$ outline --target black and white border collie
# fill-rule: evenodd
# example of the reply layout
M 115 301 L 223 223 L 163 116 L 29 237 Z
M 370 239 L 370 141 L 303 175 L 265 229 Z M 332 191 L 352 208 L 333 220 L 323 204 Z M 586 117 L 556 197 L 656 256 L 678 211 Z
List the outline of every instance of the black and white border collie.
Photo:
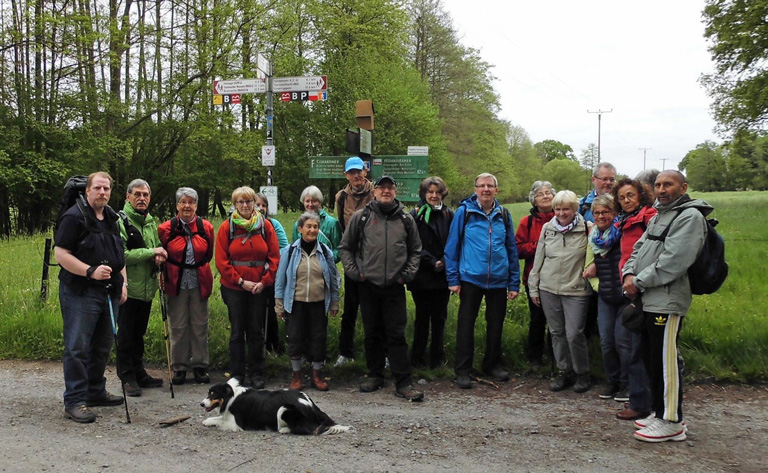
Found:
M 267 391 L 242 387 L 236 379 L 232 378 L 227 382 L 214 384 L 210 387 L 207 397 L 202 400 L 200 404 L 208 412 L 218 408 L 221 415 L 204 419 L 203 426 L 217 426 L 220 430 L 236 432 L 243 430 L 273 430 L 282 434 L 315 435 L 337 434 L 352 431 L 351 427 L 338 425 L 314 403 L 308 395 L 301 391 L 289 390 Z

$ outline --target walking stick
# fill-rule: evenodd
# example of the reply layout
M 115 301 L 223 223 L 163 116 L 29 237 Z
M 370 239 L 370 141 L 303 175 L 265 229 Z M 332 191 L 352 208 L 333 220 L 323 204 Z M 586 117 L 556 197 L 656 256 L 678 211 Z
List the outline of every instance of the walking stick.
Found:
M 168 368 L 168 378 L 170 389 L 171 398 L 175 398 L 172 378 L 172 374 L 170 350 L 170 345 L 168 321 L 168 314 L 164 288 L 164 273 L 165 267 L 163 264 L 158 273 L 160 300 L 161 310 L 165 343 L 167 364 Z
M 116 363 L 116 369 L 119 374 L 120 372 L 119 365 L 118 346 L 117 327 L 115 319 L 114 312 L 111 299 L 107 293 L 107 301 L 109 308 L 114 337 L 116 357 L 115 359 Z M 126 421 L 129 425 L 131 422 L 130 416 L 127 404 L 127 398 L 125 390 L 125 386 L 122 380 L 120 382 L 122 389 L 122 391 L 124 402 L 126 418 Z

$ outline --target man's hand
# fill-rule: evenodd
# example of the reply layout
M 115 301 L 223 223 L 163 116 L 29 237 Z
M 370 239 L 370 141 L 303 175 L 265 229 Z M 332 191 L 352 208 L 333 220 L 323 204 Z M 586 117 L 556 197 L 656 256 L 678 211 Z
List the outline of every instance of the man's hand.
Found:
M 541 299 L 538 297 L 531 297 L 532 302 L 537 306 L 541 307 Z
M 455 285 L 457 286 L 449 286 L 449 289 L 453 294 L 460 295 L 461 290 L 461 286 L 459 285 Z
M 120 304 L 122 305 L 127 299 L 127 287 L 124 283 L 122 287 L 121 295 L 119 303 Z
M 90 278 L 94 280 L 107 280 L 111 278 L 112 267 L 102 264 L 97 267 L 91 275 Z
M 519 292 L 517 291 L 509 291 L 508 294 L 508 300 L 513 300 L 519 296 Z
M 159 247 L 154 249 L 154 261 L 157 266 L 161 266 L 167 259 L 167 253 L 165 249 L 161 247 Z
M 623 290 L 625 295 L 630 299 L 634 299 L 637 295 L 639 293 L 639 289 L 634 285 L 635 276 L 630 274 L 629 274 L 624 277 L 623 284 Z

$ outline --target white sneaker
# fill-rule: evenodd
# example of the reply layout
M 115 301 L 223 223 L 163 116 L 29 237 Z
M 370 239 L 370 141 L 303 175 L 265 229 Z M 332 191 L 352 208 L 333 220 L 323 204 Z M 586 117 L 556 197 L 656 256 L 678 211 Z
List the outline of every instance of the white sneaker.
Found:
M 654 443 L 668 441 L 682 441 L 686 439 L 685 427 L 680 423 L 675 423 L 659 419 L 652 422 L 646 427 L 636 431 L 633 436 L 639 440 Z
M 353 358 L 342 356 L 344 355 L 339 355 L 336 362 L 335 361 L 334 367 L 340 367 L 354 362 Z
M 653 412 L 647 417 L 642 419 L 638 419 L 634 421 L 634 425 L 636 429 L 641 429 L 645 428 L 654 423 L 657 418 Z M 688 428 L 684 419 L 681 423 L 686 433 L 688 432 Z M 657 419 L 660 420 L 662 419 Z

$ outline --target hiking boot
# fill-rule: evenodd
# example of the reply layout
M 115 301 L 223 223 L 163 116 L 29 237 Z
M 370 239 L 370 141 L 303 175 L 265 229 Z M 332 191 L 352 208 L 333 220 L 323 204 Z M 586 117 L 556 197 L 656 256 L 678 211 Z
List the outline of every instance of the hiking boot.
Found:
M 383 387 L 385 383 L 384 378 L 373 377 L 369 377 L 362 382 L 359 386 L 360 391 L 366 393 L 373 392 Z
M 496 380 L 496 381 L 505 382 L 509 380 L 509 373 L 504 370 L 499 366 L 498 366 L 484 372 L 488 375 Z
M 336 362 L 335 361 L 334 367 L 341 367 L 354 362 L 354 358 L 350 357 L 347 357 L 343 355 L 339 355 Z
M 252 375 L 250 379 L 252 389 L 264 389 L 266 386 L 265 380 L 264 380 L 263 376 L 259 375 Z
M 639 440 L 652 443 L 668 441 L 682 441 L 686 439 L 686 430 L 682 422 L 678 423 L 666 421 L 658 418 L 656 421 L 652 422 L 646 427 L 638 430 L 634 433 L 634 437 Z
M 589 373 L 582 374 L 577 374 L 576 381 L 572 390 L 577 393 L 583 393 L 588 391 L 591 387 L 591 381 Z
M 599 396 L 600 399 L 609 399 L 614 398 L 614 396 L 620 389 L 618 383 L 613 383 L 609 382 L 600 393 Z
M 413 385 L 407 385 L 402 387 L 395 390 L 395 395 L 398 397 L 403 398 L 409 401 L 414 402 L 418 402 L 422 401 L 424 397 L 424 393 L 419 391 L 414 390 Z
M 142 389 L 138 384 L 136 380 L 130 380 L 123 383 L 124 385 L 124 389 L 126 396 L 133 397 L 138 397 L 142 395 Z
M 625 402 L 629 401 L 629 396 L 628 389 L 626 388 L 621 388 L 613 397 L 613 399 L 617 402 Z
M 150 374 L 145 374 L 145 376 L 137 379 L 137 383 L 139 387 L 144 388 L 158 388 L 163 386 L 163 379 L 159 378 L 155 378 L 149 375 Z
M 204 368 L 195 368 L 193 370 L 195 382 L 199 384 L 206 384 L 210 383 L 210 378 L 208 374 Z
M 570 372 L 560 371 L 553 382 L 550 385 L 550 390 L 554 392 L 558 392 L 565 389 L 573 384 L 573 374 Z
M 65 409 L 65 415 L 69 418 L 76 422 L 81 423 L 90 423 L 94 422 L 97 416 L 84 404 L 78 406 L 72 407 L 68 409 Z
M 467 374 L 459 374 L 456 379 L 458 387 L 462 389 L 471 389 L 472 387 L 471 379 L 469 375 Z
M 89 399 L 91 400 L 86 400 L 86 407 L 112 406 L 120 405 L 124 402 L 124 398 L 121 396 L 114 395 L 106 391 L 105 390 L 105 395 L 99 398 Z
M 185 370 L 181 370 L 177 371 L 174 371 L 172 382 L 173 385 L 182 385 L 185 383 L 187 371 Z
M 329 391 L 329 384 L 321 377 L 320 370 L 312 369 L 312 386 L 319 391 Z
M 302 388 L 302 379 L 301 372 L 299 371 L 293 371 L 292 374 L 289 389 L 292 390 L 301 390 Z

